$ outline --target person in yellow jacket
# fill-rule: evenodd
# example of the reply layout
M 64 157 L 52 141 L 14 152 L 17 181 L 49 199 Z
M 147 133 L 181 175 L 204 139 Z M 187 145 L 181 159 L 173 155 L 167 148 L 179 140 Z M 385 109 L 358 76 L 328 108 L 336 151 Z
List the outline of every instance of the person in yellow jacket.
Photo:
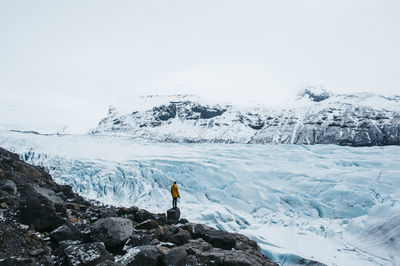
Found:
M 177 187 L 176 182 L 174 182 L 174 183 L 171 187 L 171 193 L 173 200 L 173 208 L 176 208 L 177 206 L 177 200 L 178 196 L 180 198 L 178 186 Z

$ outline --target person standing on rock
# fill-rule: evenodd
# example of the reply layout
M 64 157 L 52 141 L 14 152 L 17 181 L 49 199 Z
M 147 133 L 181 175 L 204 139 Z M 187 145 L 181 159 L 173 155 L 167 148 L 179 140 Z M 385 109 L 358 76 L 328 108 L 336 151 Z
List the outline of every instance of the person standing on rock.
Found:
M 180 198 L 178 186 L 177 187 L 176 182 L 174 182 L 174 183 L 171 187 L 171 193 L 173 200 L 173 208 L 176 208 L 177 206 L 177 200 L 178 196 Z

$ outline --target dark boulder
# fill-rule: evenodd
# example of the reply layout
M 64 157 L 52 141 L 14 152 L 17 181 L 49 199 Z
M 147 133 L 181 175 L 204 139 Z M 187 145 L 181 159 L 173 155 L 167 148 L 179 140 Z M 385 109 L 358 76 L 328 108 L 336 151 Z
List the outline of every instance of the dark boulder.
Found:
M 167 222 L 170 224 L 177 224 L 180 218 L 180 209 L 177 207 L 173 208 L 172 208 L 167 211 Z
M 213 248 L 212 245 L 205 241 L 201 238 L 197 238 L 199 239 L 192 239 L 190 240 L 184 245 L 183 246 L 187 252 L 187 253 L 192 255 L 199 254 L 202 252 L 205 252 L 210 250 Z
M 34 225 L 35 229 L 39 231 L 51 231 L 59 226 L 64 222 L 61 217 L 57 214 L 53 203 L 47 198 L 38 193 L 29 185 L 25 185 L 21 190 L 22 198 L 24 199 L 23 203 L 20 207 L 21 217 L 24 223 L 30 225 L 30 224 Z
M 17 188 L 15 183 L 12 181 L 8 179 L 4 180 L 0 180 L 0 189 L 14 196 L 17 192 Z
M 143 246 L 139 246 L 131 249 L 127 251 L 127 252 L 124 256 L 117 260 L 117 262 L 123 265 L 136 266 L 155 266 L 157 265 L 157 261 L 159 254 L 154 246 L 149 245 L 145 245 Z
M 157 222 L 155 220 L 151 219 L 150 219 L 148 220 L 147 220 L 135 226 L 135 229 L 143 229 L 148 230 L 157 228 L 159 226 Z
M 126 244 L 127 245 L 134 246 L 132 247 L 139 246 L 150 245 L 154 237 L 152 234 L 145 234 L 137 233 L 133 235 L 132 235 Z
M 68 264 L 76 266 L 77 265 L 84 265 L 93 266 L 98 264 L 107 260 L 113 260 L 112 256 L 105 248 L 104 244 L 101 242 L 95 242 L 91 243 L 88 243 L 74 246 L 70 246 L 65 249 L 66 259 Z
M 132 211 L 134 215 L 134 220 L 139 223 L 141 223 L 147 220 L 151 219 L 155 220 L 158 218 L 155 215 L 146 210 L 142 209 L 133 209 Z M 129 213 L 130 213 L 129 209 L 128 212 Z
M 158 265 L 163 266 L 185 266 L 187 262 L 187 254 L 186 250 L 182 247 L 178 247 L 170 250 L 165 254 L 161 255 L 158 261 Z
M 235 248 L 236 244 L 236 240 L 233 234 L 227 232 L 214 230 L 216 231 L 208 231 L 204 239 L 204 240 L 208 242 L 214 247 L 223 249 L 228 250 Z
M 194 238 L 202 238 L 209 243 L 214 247 L 228 250 L 236 247 L 236 239 L 235 235 L 227 232 L 217 230 L 211 227 L 200 224 L 198 224 L 194 226 L 193 230 L 193 234 Z
M 101 219 L 94 223 L 92 230 L 92 236 L 95 240 L 104 242 L 107 247 L 114 247 L 123 244 L 133 233 L 133 225 L 131 220 L 117 217 L 110 217 Z
M 169 242 L 179 245 L 182 245 L 188 242 L 188 241 L 191 237 L 190 233 L 186 230 L 182 230 L 177 233 L 170 236 L 168 239 Z
M 79 230 L 75 228 L 76 227 L 69 223 L 68 223 L 59 227 L 51 232 L 50 235 L 51 240 L 57 243 L 58 243 L 65 240 L 81 240 L 81 234 Z

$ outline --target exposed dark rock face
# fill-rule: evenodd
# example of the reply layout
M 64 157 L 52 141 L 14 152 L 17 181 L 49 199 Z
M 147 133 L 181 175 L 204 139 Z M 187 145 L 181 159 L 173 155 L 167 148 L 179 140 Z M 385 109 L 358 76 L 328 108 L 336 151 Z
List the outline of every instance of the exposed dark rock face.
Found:
M 220 231 L 204 225 L 191 223 L 183 219 L 179 220 L 180 212 L 178 208 L 169 210 L 168 222 L 165 214 L 154 214 L 136 207 L 122 208 L 103 206 L 96 202 L 89 202 L 71 191 L 71 187 L 57 185 L 43 169 L 29 165 L 19 160 L 17 155 L 0 148 L 0 204 L 1 208 L 0 225 L 0 265 L 155 265 L 153 266 L 168 265 L 277 265 L 261 254 L 256 243 L 244 236 Z

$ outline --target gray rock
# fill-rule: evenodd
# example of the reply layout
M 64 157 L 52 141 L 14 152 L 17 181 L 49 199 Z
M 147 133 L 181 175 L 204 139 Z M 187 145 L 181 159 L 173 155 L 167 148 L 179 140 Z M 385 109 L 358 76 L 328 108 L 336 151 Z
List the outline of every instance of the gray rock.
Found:
M 180 209 L 177 207 L 173 208 L 172 208 L 167 211 L 167 222 L 170 224 L 177 224 L 180 218 Z
M 0 181 L 0 189 L 9 193 L 12 195 L 16 195 L 17 191 L 17 189 L 16 184 L 12 181 L 8 179 Z
M 51 240 L 57 243 L 58 243 L 65 240 L 81 240 L 81 234 L 79 230 L 75 228 L 75 226 L 71 224 L 67 223 L 59 227 L 51 232 L 50 235 Z
M 90 243 L 67 247 L 65 250 L 66 255 L 66 259 L 69 265 L 88 265 L 93 266 L 98 264 L 107 260 L 113 260 L 112 256 L 105 248 L 104 244 L 101 242 L 94 242 Z
M 92 236 L 95 240 L 104 242 L 107 247 L 112 247 L 120 245 L 124 243 L 133 233 L 133 225 L 131 220 L 117 217 L 110 217 L 101 219 L 94 223 L 92 230 Z

